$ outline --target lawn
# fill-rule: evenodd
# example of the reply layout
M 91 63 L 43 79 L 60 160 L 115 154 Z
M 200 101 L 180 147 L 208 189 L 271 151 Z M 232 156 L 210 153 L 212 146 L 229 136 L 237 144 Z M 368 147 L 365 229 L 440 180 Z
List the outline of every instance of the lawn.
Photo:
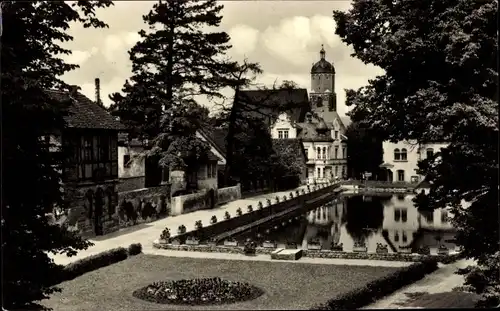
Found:
M 245 261 L 190 258 L 179 258 L 141 254 L 113 265 L 102 268 L 61 284 L 62 293 L 54 293 L 50 300 L 45 300 L 43 304 L 57 311 L 77 311 L 104 310 L 115 311 L 150 310 L 173 310 L 196 309 L 204 310 L 307 309 L 318 303 L 324 302 L 336 296 L 361 286 L 373 280 L 393 272 L 399 268 L 359 266 L 343 266 L 323 264 L 310 264 L 282 262 Z M 159 304 L 143 301 L 132 296 L 132 292 L 155 281 L 216 276 L 224 279 L 251 283 L 266 292 L 255 300 L 223 305 L 197 307 Z

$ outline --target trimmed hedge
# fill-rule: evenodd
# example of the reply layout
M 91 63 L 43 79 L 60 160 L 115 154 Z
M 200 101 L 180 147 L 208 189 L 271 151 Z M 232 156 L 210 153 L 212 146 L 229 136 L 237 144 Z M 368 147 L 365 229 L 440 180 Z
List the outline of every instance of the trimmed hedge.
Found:
M 371 282 L 360 288 L 347 293 L 331 300 L 324 304 L 311 308 L 311 310 L 317 310 L 358 309 L 372 303 L 378 299 L 388 295 L 405 286 L 422 279 L 426 275 L 438 269 L 437 260 L 432 259 L 428 259 L 401 269 L 389 275 Z
M 76 261 L 64 266 L 62 266 L 58 277 L 57 278 L 56 284 L 66 281 L 71 280 L 84 274 L 110 265 L 124 260 L 131 256 L 136 255 L 142 252 L 142 246 L 139 242 L 135 244 L 131 244 L 128 248 L 120 247 L 108 250 Z

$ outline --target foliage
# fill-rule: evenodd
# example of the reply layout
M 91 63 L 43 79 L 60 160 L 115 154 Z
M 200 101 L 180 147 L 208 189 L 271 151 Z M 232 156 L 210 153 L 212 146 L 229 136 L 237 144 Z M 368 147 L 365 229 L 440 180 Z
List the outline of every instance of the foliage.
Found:
M 3 307 L 7 309 L 28 309 L 38 306 L 37 302 L 46 298 L 58 288 L 49 288 L 58 269 L 54 262 L 48 257 L 48 252 L 74 255 L 79 250 L 86 249 L 91 243 L 82 239 L 62 226 L 48 222 L 46 214 L 51 213 L 54 206 L 64 207 L 60 187 L 60 173 L 55 169 L 63 163 L 49 151 L 42 137 L 64 127 L 64 113 L 69 102 L 61 103 L 45 92 L 50 89 L 70 92 L 71 87 L 61 80 L 61 76 L 70 71 L 76 69 L 78 65 L 67 63 L 62 57 L 72 54 L 70 50 L 61 47 L 61 42 L 74 39 L 67 32 L 72 23 L 81 23 L 87 28 L 102 28 L 108 26 L 95 17 L 95 8 L 111 6 L 111 1 L 80 1 L 71 3 L 46 1 L 3 1 L 1 5 L 3 31 L 1 40 L 2 54 L 1 62 L 2 128 L 2 178 L 10 182 L 2 184 L 2 251 L 4 264 L 10 268 L 3 270 Z M 28 196 L 25 192 L 26 188 L 30 191 Z M 20 119 L 23 123 L 20 131 Z
M 84 274 L 98 269 L 118 262 L 127 259 L 129 253 L 126 249 L 122 247 L 111 249 L 76 261 L 71 263 L 67 265 L 62 269 L 62 273 L 58 282 L 67 281 L 75 278 Z
M 316 306 L 311 310 L 323 310 L 358 309 L 376 301 L 376 300 L 388 295 L 405 286 L 421 279 L 427 274 L 431 273 L 438 269 L 437 261 L 433 260 L 428 260 L 416 263 L 398 270 L 396 272 L 370 282 L 364 286 L 332 299 L 323 305 Z
M 178 228 L 178 234 L 183 234 L 187 232 L 187 229 L 185 225 L 180 225 Z
M 262 295 L 263 291 L 249 284 L 221 279 L 217 277 L 216 278 L 192 279 L 156 282 L 133 292 L 134 297 L 155 303 L 170 304 L 207 305 L 213 305 L 231 303 L 254 299 Z
M 376 133 L 365 126 L 364 127 L 357 122 L 352 122 L 347 128 L 345 134 L 347 138 L 347 150 L 349 150 L 347 167 L 349 168 L 348 177 L 352 177 L 356 179 L 361 179 L 361 174 L 365 172 L 372 172 L 374 176 L 379 174 L 380 169 L 379 166 L 383 160 L 382 140 L 377 139 Z
M 381 138 L 393 141 L 412 140 L 421 143 L 436 141 L 446 141 L 451 143 L 430 159 L 419 163 L 419 173 L 426 176 L 431 184 L 431 192 L 425 199 L 417 198 L 416 202 L 420 209 L 432 209 L 449 205 L 453 215 L 452 223 L 458 230 L 456 238 L 466 257 L 478 259 L 478 264 L 487 270 L 492 268 L 490 258 L 499 251 L 498 197 L 498 68 L 497 1 L 441 0 L 426 0 L 424 6 L 422 2 L 406 1 L 378 1 L 356 0 L 348 12 L 334 12 L 334 18 L 338 26 L 336 33 L 354 49 L 354 56 L 366 63 L 378 66 L 386 72 L 370 81 L 368 86 L 347 92 L 347 105 L 354 107 L 350 114 L 353 120 L 380 133 Z
M 237 216 L 241 216 L 243 213 L 241 208 L 239 206 L 238 209 L 236 211 Z
M 217 223 L 217 218 L 214 214 L 211 218 L 210 223 L 213 224 Z
M 224 215 L 224 219 L 227 220 L 228 220 L 232 217 L 231 216 L 227 210 Z
M 142 247 L 141 243 L 134 243 L 129 246 L 127 251 L 129 256 L 133 256 L 142 253 Z
M 256 250 L 257 244 L 256 242 L 250 239 L 247 239 L 244 245 L 244 247 L 243 251 L 245 255 L 254 255 L 256 254 Z
M 195 220 L 195 227 L 197 230 L 203 228 L 203 225 L 201 220 L 197 220 L 196 222 Z
M 169 228 L 165 228 L 162 232 L 160 236 L 160 239 L 169 242 L 169 241 L 171 237 L 170 229 Z
M 273 143 L 275 152 L 271 157 L 271 174 L 279 183 L 278 188 L 285 189 L 296 188 L 300 183 L 300 177 L 302 173 L 306 168 L 305 165 L 305 161 L 301 154 L 303 146 L 300 140 L 289 140 L 274 140 Z
M 247 211 L 249 212 L 253 212 L 253 209 L 252 205 L 248 205 L 247 207 Z
M 155 3 L 150 11 L 143 18 L 149 29 L 139 30 L 140 40 L 128 51 L 132 62 L 132 76 L 125 84 L 122 91 L 125 95 L 118 93 L 109 96 L 114 103 L 110 108 L 111 112 L 119 117 L 131 127 L 133 135 L 143 138 L 154 139 L 154 147 L 148 156 L 161 155 L 160 166 L 175 169 L 182 169 L 189 167 L 196 171 L 198 163 L 205 161 L 209 149 L 206 143 L 196 137 L 194 133 L 208 121 L 208 109 L 199 106 L 193 99 L 194 95 L 204 95 L 222 97 L 218 90 L 227 85 L 224 76 L 233 64 L 222 59 L 230 46 L 228 33 L 206 30 L 220 25 L 222 17 L 220 13 L 223 7 L 214 0 L 192 1 L 168 1 Z

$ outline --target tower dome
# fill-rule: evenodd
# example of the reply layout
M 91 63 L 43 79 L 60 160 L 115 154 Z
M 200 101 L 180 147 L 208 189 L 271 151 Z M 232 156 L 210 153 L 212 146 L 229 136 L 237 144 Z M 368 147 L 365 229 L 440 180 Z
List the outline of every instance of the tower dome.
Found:
M 335 69 L 332 63 L 326 61 L 325 56 L 326 53 L 324 49 L 324 48 L 323 44 L 322 47 L 320 51 L 320 60 L 314 64 L 313 65 L 311 69 L 311 74 L 317 74 L 326 73 L 335 74 Z

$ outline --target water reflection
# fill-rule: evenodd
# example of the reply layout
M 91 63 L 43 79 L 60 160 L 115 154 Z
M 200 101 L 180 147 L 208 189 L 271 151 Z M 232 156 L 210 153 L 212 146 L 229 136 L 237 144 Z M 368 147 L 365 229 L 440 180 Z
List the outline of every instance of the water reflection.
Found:
M 428 213 L 419 213 L 412 201 L 413 195 L 382 195 L 368 197 L 358 196 L 342 197 L 334 200 L 323 206 L 310 211 L 298 217 L 294 217 L 245 233 L 235 238 L 243 242 L 249 236 L 261 243 L 265 241 L 272 241 L 277 243 L 279 247 L 283 247 L 287 244 L 294 244 L 301 248 L 312 248 L 331 249 L 332 245 L 337 245 L 342 243 L 344 251 L 353 251 L 355 246 L 365 246 L 368 252 L 375 252 L 378 244 L 387 245 L 389 253 L 397 252 L 403 248 L 410 248 L 414 251 L 424 246 L 430 247 L 431 253 L 436 253 L 439 246 L 445 246 L 453 252 L 456 248 L 453 242 L 454 230 L 448 219 L 448 214 L 446 210 L 439 209 Z

